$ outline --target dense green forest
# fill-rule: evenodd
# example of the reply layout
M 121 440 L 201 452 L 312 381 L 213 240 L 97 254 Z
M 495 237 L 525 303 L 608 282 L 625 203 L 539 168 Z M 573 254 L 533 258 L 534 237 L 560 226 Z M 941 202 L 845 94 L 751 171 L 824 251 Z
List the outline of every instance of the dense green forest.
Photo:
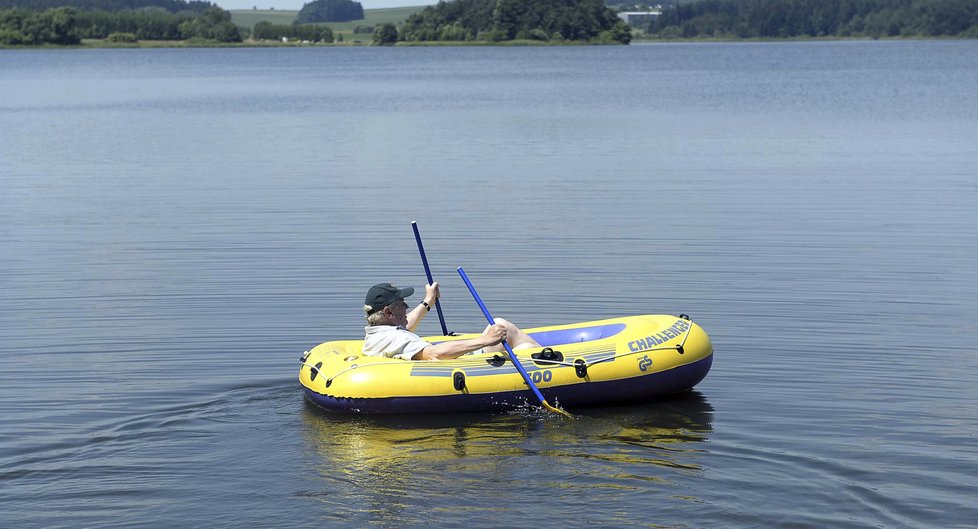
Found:
M 349 0 L 314 0 L 304 5 L 297 15 L 296 23 L 345 22 L 364 19 L 364 14 L 362 4 Z
M 951 36 L 978 38 L 978 0 L 704 0 L 696 2 L 679 4 L 664 11 L 646 30 L 650 35 L 661 38 L 780 38 L 803 37 L 935 37 Z
M 400 29 L 399 39 L 403 41 L 500 41 L 523 40 L 554 41 L 584 41 L 628 44 L 631 38 L 631 29 L 619 19 L 614 11 L 606 7 L 603 0 L 456 0 L 441 2 L 409 17 Z
M 189 11 L 173 13 L 161 8 L 115 11 L 90 10 L 80 11 L 70 7 L 61 7 L 42 11 L 19 9 L 0 9 L 0 45 L 38 45 L 42 44 L 71 45 L 80 43 L 82 38 L 94 38 L 120 42 L 130 42 L 138 40 L 172 40 L 201 39 L 222 42 L 240 42 L 242 38 L 237 26 L 233 24 L 229 13 L 217 7 L 209 7 L 202 14 Z
M 71 45 L 79 43 L 81 38 L 76 26 L 75 10 L 71 8 L 57 8 L 44 11 L 31 11 L 23 9 L 0 9 L 0 44 L 7 45 L 21 45 L 44 44 Z
M 187 1 L 183 0 L 0 0 L 0 9 L 7 8 L 20 8 L 38 11 L 43 11 L 60 7 L 73 7 L 80 10 L 101 10 L 108 11 L 133 10 L 151 7 L 158 7 L 174 13 L 184 11 L 190 11 L 201 13 L 214 6 L 209 2 L 194 0 Z

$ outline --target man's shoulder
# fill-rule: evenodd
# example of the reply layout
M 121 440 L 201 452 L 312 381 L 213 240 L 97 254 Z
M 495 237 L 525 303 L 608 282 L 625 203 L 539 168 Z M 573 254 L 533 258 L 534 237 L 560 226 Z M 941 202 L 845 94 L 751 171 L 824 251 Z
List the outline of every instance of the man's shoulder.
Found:
M 378 325 L 366 327 L 366 334 L 363 349 L 363 353 L 368 356 L 382 355 L 391 358 L 400 358 L 406 360 L 412 359 L 415 354 L 430 344 L 422 338 L 402 326 Z
M 368 340 L 378 340 L 413 341 L 425 341 L 420 336 L 413 332 L 402 326 L 378 325 L 376 326 L 368 326 L 365 330 L 365 338 Z
M 365 331 L 367 335 L 376 334 L 393 333 L 406 332 L 404 333 L 415 334 L 412 333 L 402 326 L 382 325 L 374 325 L 365 327 Z

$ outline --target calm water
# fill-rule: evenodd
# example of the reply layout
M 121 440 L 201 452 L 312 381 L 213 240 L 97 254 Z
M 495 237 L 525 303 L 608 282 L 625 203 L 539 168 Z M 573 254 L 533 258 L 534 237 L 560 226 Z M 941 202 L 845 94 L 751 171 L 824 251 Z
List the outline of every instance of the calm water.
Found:
M 585 527 L 975 527 L 978 460 L 978 230 L 978 41 L 667 45 L 591 48 L 0 51 L 0 514 L 2 527 Z M 712 373 L 692 394 L 662 402 L 578 411 L 574 422 L 534 413 L 371 418 L 324 415 L 304 404 L 296 377 L 300 352 L 324 340 L 362 336 L 361 300 L 367 286 L 383 281 L 420 286 L 424 278 L 408 223 L 418 220 L 452 330 L 479 330 L 484 322 L 453 269 L 462 264 L 493 312 L 528 327 L 639 313 L 688 313 L 712 335 L 717 353 Z M 422 326 L 427 334 L 439 332 L 433 315 Z

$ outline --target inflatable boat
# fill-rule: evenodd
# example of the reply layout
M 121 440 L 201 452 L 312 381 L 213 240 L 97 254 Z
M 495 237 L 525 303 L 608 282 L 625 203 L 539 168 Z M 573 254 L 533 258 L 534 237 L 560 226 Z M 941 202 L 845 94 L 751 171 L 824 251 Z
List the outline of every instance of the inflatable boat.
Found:
M 550 403 L 569 409 L 603 404 L 647 402 L 657 397 L 690 390 L 707 375 L 712 363 L 712 345 L 705 331 L 685 315 L 641 315 L 524 330 L 543 347 L 516 351 L 519 360 L 533 382 Z M 308 400 L 326 410 L 353 413 L 389 414 L 503 410 L 535 405 L 538 401 L 505 352 L 469 354 L 452 360 L 432 361 L 413 361 L 361 355 L 362 340 L 344 340 L 323 343 L 302 354 L 299 378 Z M 425 337 L 429 343 L 470 338 L 477 335 Z

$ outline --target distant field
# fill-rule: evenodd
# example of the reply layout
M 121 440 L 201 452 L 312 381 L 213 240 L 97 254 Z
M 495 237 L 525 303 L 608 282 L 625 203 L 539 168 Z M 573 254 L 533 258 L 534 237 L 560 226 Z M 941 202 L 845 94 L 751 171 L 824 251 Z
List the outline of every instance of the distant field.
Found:
M 326 23 L 334 32 L 351 33 L 355 26 L 368 26 L 386 23 L 401 24 L 409 15 L 422 10 L 425 6 L 421 6 L 380 9 L 364 9 L 365 19 L 340 23 Z M 231 10 L 232 21 L 237 25 L 252 28 L 257 22 L 266 21 L 276 24 L 291 24 L 297 15 L 298 11 L 275 10 Z
M 263 21 L 267 21 L 276 24 L 291 24 L 296 18 L 298 11 L 272 10 L 230 10 L 232 18 L 232 22 L 239 26 L 253 28 L 256 23 Z

